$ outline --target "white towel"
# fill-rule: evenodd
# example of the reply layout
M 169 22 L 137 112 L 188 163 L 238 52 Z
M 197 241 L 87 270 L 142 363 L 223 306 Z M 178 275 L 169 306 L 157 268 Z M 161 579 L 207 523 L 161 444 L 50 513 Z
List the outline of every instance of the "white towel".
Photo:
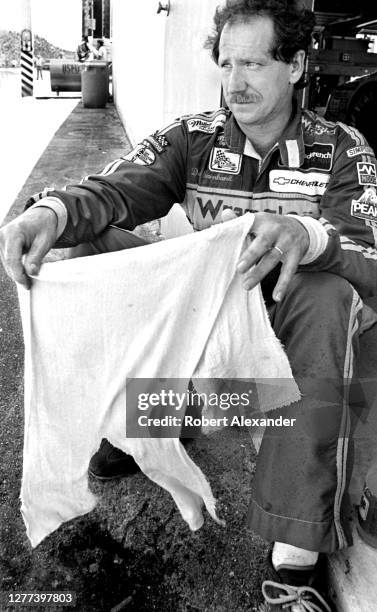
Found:
M 263 411 L 299 400 L 298 389 L 292 377 L 288 361 L 270 325 L 259 288 L 246 293 L 235 270 L 254 218 L 251 214 L 201 232 L 131 250 L 45 264 L 29 291 L 19 288 L 19 294 L 25 341 L 25 430 L 23 476 L 21 494 L 23 516 L 31 543 L 35 546 L 63 522 L 88 512 L 95 506 L 95 498 L 88 489 L 87 469 L 90 458 L 97 448 L 102 437 L 106 437 L 116 446 L 133 455 L 146 475 L 171 493 L 183 517 L 194 531 L 202 525 L 201 507 L 203 503 L 216 521 L 215 502 L 208 480 L 189 457 L 177 438 L 126 438 L 126 406 L 127 380 L 138 378 L 156 378 L 178 379 L 176 390 L 184 392 L 190 379 L 197 377 L 199 388 L 203 378 L 269 378 L 287 379 L 283 394 L 280 386 L 275 394 L 269 389 L 260 393 L 259 406 Z M 137 406 L 127 405 L 128 419 L 139 416 Z M 202 391 L 208 389 L 209 381 L 203 381 Z

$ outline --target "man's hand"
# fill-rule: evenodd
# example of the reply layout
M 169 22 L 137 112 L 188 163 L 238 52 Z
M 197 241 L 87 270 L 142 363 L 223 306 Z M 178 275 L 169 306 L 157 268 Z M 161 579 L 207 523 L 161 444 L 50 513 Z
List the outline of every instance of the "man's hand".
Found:
M 274 301 L 280 301 L 284 295 L 288 285 L 309 246 L 309 235 L 303 225 L 292 217 L 282 216 L 262 212 L 255 214 L 255 220 L 252 227 L 251 235 L 253 239 L 251 243 L 243 253 L 236 269 L 243 275 L 244 288 L 249 290 L 255 287 L 281 260 L 282 266 L 278 281 L 273 292 Z
M 39 207 L 26 212 L 0 229 L 0 256 L 6 271 L 10 278 L 30 289 L 31 282 L 29 276 L 38 274 L 43 258 L 53 245 L 57 237 L 57 217 L 54 211 L 46 207 Z

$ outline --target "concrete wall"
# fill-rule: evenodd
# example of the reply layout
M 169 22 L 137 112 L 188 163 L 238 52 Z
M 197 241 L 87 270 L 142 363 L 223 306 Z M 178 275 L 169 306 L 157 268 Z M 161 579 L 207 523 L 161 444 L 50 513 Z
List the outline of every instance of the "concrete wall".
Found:
M 213 15 L 220 0 L 171 0 L 171 13 L 167 19 L 165 43 L 164 100 L 164 117 L 165 123 L 178 116 L 187 113 L 216 109 L 220 103 L 221 90 L 218 70 L 211 58 L 208 50 L 203 49 L 203 44 L 208 34 L 212 29 Z
M 164 11 L 156 15 L 158 0 L 112 0 L 113 70 L 115 103 L 131 140 L 135 143 L 181 114 L 218 108 L 220 101 L 220 86 L 218 72 L 207 51 L 203 49 L 203 43 L 212 26 L 212 17 L 219 0 L 171 0 L 169 17 Z
M 117 108 L 131 141 L 135 143 L 161 126 L 163 121 L 163 90 L 164 68 L 165 33 L 166 18 L 164 13 L 157 16 L 156 12 L 158 4 L 157 0 L 113 0 L 111 13 L 113 42 L 113 77 L 114 97 Z

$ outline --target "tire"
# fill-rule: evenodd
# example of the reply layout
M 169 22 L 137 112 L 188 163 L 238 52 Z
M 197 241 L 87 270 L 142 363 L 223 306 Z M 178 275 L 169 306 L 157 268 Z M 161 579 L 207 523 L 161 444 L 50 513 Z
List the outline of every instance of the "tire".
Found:
M 349 125 L 356 127 L 366 138 L 368 142 L 377 155 L 377 85 L 366 85 L 359 91 L 355 95 L 351 102 L 347 113 L 346 122 Z

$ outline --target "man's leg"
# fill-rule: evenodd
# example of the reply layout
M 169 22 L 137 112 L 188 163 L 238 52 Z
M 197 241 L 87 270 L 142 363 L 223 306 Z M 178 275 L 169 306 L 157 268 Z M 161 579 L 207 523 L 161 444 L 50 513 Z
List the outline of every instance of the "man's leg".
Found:
M 351 427 L 347 384 L 352 379 L 354 358 L 358 351 L 358 329 L 361 316 L 362 302 L 349 283 L 337 276 L 325 273 L 300 273 L 295 276 L 283 301 L 274 307 L 272 322 L 274 329 L 284 346 L 303 397 L 301 401 L 279 411 L 285 417 L 298 419 L 292 428 L 268 428 L 261 445 L 254 482 L 254 496 L 248 516 L 250 526 L 267 540 L 282 542 L 311 551 L 331 552 L 351 543 L 347 514 L 348 506 L 347 486 L 350 478 L 349 439 Z
M 353 373 L 354 360 L 358 352 L 359 325 L 361 318 L 362 302 L 349 283 L 337 276 L 325 273 L 297 273 L 294 278 L 283 301 L 272 308 L 271 317 L 274 330 L 284 345 L 295 377 L 302 393 L 302 400 L 279 411 L 284 418 L 296 419 L 294 427 L 287 428 L 267 428 L 260 450 L 254 482 L 254 496 L 249 509 L 248 521 L 253 530 L 274 543 L 266 568 L 267 580 L 263 584 L 262 589 L 266 602 L 272 605 L 271 609 L 283 610 L 284 597 L 288 594 L 292 597 L 292 610 L 304 610 L 303 600 L 308 599 L 320 610 L 328 611 L 332 610 L 328 596 L 327 577 L 323 554 L 351 544 L 348 495 L 347 490 L 351 473 L 350 436 L 352 428 L 348 392 Z
M 105 231 L 91 241 L 89 242 L 83 243 L 69 249 L 69 258 L 73 258 L 87 256 L 133 248 L 146 245 L 148 242 L 130 231 L 121 229 L 114 226 L 109 226 Z

